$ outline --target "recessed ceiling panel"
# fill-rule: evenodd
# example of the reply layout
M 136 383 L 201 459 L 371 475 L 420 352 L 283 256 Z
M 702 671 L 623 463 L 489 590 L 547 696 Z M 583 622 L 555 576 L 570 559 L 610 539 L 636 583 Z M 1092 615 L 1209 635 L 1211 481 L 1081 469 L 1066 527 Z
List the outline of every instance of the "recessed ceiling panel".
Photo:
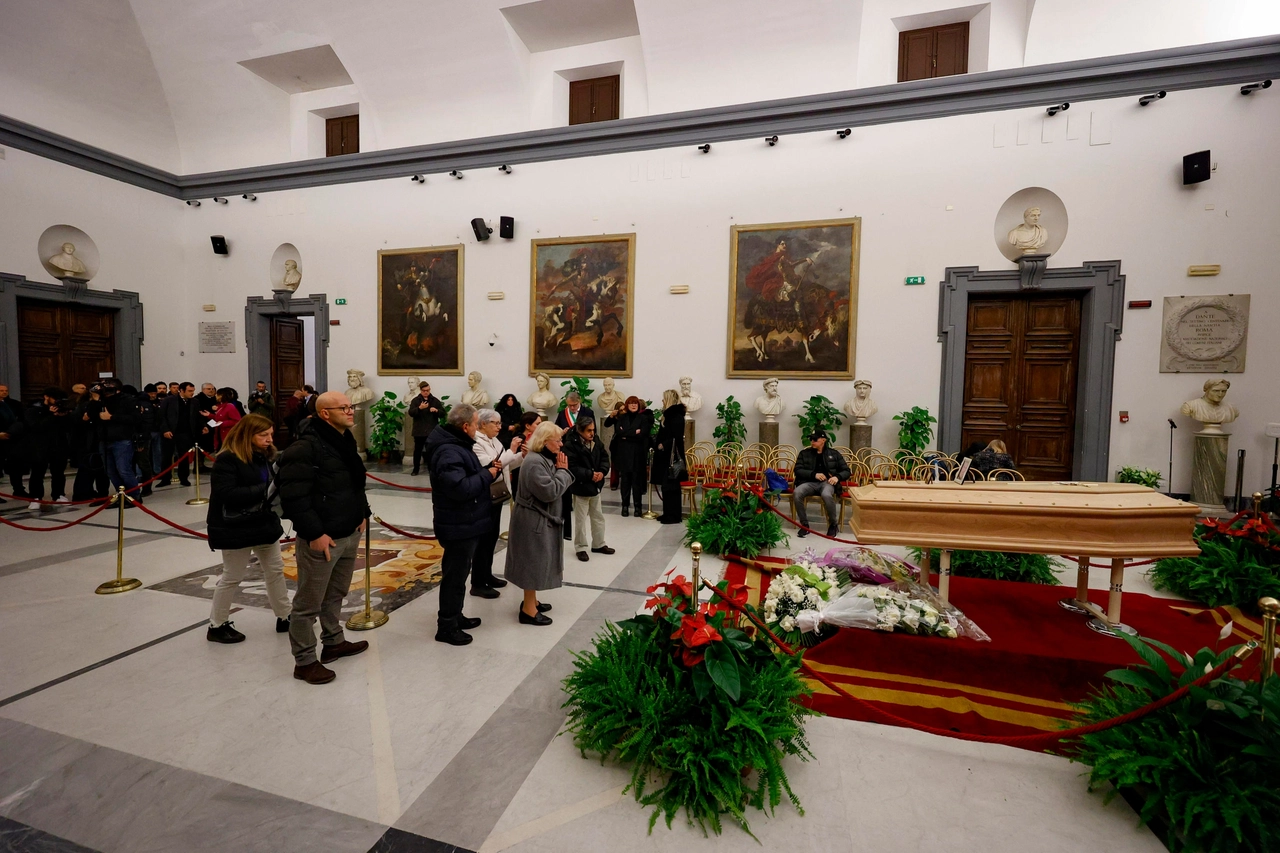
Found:
M 639 35 L 639 27 L 633 0 L 537 0 L 532 2 L 502 8 L 501 12 L 530 52 L 540 52 L 583 44 Z
M 352 79 L 331 46 L 326 45 L 240 61 L 240 65 L 289 94 L 294 94 L 353 84 Z

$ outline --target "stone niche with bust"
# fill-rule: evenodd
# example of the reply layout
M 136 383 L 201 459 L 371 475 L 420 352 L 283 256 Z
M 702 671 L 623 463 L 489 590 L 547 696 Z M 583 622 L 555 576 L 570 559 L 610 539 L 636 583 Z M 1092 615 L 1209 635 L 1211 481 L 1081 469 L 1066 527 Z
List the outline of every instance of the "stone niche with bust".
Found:
M 1201 423 L 1203 427 L 1194 437 L 1192 476 L 1192 500 L 1205 509 L 1220 510 L 1224 509 L 1224 501 L 1229 435 L 1220 428 L 1238 419 L 1239 413 L 1235 406 L 1224 401 L 1231 382 L 1221 378 L 1211 378 L 1203 384 L 1201 397 L 1187 401 L 1181 406 L 1181 413 Z

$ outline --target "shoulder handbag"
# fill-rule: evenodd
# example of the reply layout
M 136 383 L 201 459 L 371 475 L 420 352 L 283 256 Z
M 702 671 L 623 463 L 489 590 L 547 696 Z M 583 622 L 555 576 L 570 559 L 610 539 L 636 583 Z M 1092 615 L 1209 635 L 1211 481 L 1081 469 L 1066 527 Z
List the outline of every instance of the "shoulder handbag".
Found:
M 491 482 L 489 488 L 491 503 L 495 505 L 501 504 L 511 499 L 511 493 L 507 485 L 505 476 L 500 473 L 498 477 Z
M 683 446 L 683 441 L 679 441 L 676 445 L 672 447 L 671 456 L 668 468 L 667 479 L 668 482 L 684 482 L 688 477 L 688 473 Z

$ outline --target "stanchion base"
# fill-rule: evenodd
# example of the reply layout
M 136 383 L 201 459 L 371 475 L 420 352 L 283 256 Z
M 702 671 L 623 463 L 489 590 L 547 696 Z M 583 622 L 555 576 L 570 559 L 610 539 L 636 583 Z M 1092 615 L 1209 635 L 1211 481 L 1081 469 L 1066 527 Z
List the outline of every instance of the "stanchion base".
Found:
M 122 578 L 102 583 L 96 588 L 95 592 L 102 595 L 126 592 L 136 589 L 142 586 L 142 582 L 134 578 Z
M 650 510 L 642 513 L 640 517 L 651 520 L 656 519 L 660 517 L 660 513 Z
M 1117 638 L 1123 633 L 1132 636 L 1137 636 L 1137 631 L 1128 625 L 1121 623 L 1112 624 L 1102 619 L 1096 617 L 1089 620 L 1087 624 L 1090 629 L 1102 635 Z
M 1065 598 L 1058 601 L 1058 605 L 1065 610 L 1074 613 L 1085 615 L 1090 612 L 1084 607 L 1074 598 Z
M 509 531 L 504 531 L 500 533 L 500 539 L 504 541 L 509 540 Z
M 191 506 L 198 506 L 207 505 L 209 502 L 209 500 L 204 498 L 193 498 L 186 501 L 185 504 Z
M 388 614 L 375 610 L 367 612 L 362 611 L 355 614 L 346 622 L 346 628 L 359 631 L 366 630 L 372 630 L 388 622 Z

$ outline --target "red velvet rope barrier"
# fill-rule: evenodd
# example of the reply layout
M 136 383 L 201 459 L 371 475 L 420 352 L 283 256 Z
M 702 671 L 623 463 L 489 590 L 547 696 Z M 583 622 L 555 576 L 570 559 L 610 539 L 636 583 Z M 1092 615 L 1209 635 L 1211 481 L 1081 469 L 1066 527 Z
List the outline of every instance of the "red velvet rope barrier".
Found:
M 370 473 L 365 472 L 367 477 L 379 483 L 403 490 L 418 492 L 429 493 L 433 491 L 430 487 L 413 487 L 400 484 L 380 478 Z
M 70 501 L 62 502 L 31 499 L 4 493 L 0 493 L 0 498 L 36 503 L 41 505 L 68 506 L 86 505 L 96 503 L 107 498 L 94 498 L 82 501 Z M 138 489 L 146 486 L 169 474 L 191 455 L 193 451 L 189 450 L 163 471 L 138 484 Z
M 397 534 L 413 539 L 425 541 L 435 541 L 439 538 L 435 536 L 425 536 L 418 534 L 414 534 L 396 527 L 387 523 L 375 514 L 373 518 L 379 525 Z
M 26 531 L 39 532 L 57 531 L 66 529 L 80 524 L 99 514 L 112 505 L 109 501 L 104 503 L 76 521 L 47 527 L 39 526 L 30 526 L 8 520 L 0 515 L 0 524 Z
M 175 529 L 194 537 L 208 540 L 208 535 L 191 529 L 178 524 L 165 518 L 141 503 L 134 502 L 134 507 L 141 510 L 146 514 Z
M 763 491 L 758 487 L 754 489 L 749 488 L 745 490 L 755 495 L 765 507 L 775 514 L 799 528 L 826 539 L 846 544 L 857 545 L 862 544 L 855 540 L 850 540 L 832 536 L 826 534 L 802 524 L 797 520 L 787 516 L 770 503 L 765 497 Z

